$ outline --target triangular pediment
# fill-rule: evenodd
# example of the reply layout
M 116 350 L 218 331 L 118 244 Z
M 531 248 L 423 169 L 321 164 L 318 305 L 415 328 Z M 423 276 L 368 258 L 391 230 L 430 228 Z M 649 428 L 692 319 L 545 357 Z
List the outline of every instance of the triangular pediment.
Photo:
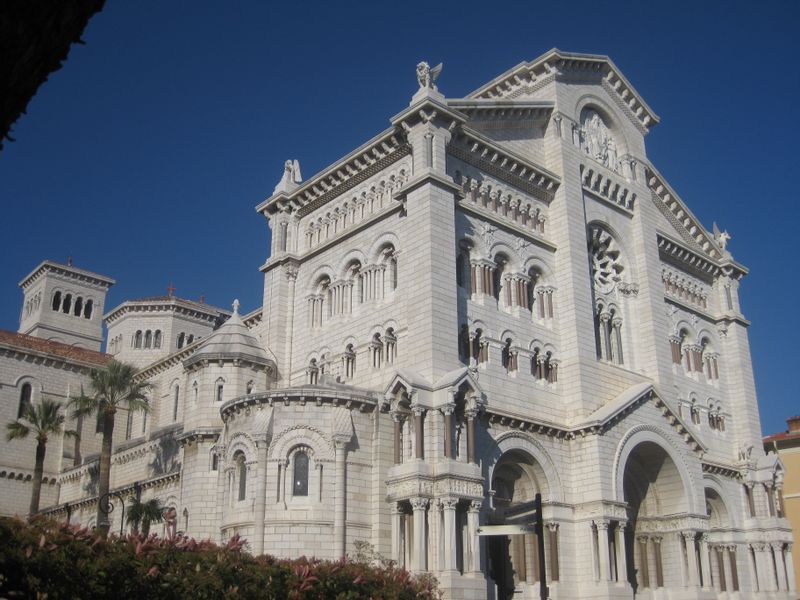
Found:
M 641 383 L 631 386 L 607 403 L 598 409 L 584 421 L 576 425 L 575 430 L 580 431 L 589 430 L 596 433 L 602 433 L 622 422 L 630 414 L 648 404 L 652 405 L 660 412 L 664 419 L 684 440 L 695 451 L 703 455 L 706 451 L 705 446 L 692 433 L 687 423 L 668 406 L 651 383 Z
M 466 97 L 477 99 L 515 99 L 534 94 L 539 89 L 551 81 L 596 78 L 637 127 L 645 133 L 654 125 L 658 123 L 660 119 L 628 81 L 609 57 L 602 55 L 585 54 L 564 52 L 554 48 L 532 61 L 519 64 L 479 88 Z

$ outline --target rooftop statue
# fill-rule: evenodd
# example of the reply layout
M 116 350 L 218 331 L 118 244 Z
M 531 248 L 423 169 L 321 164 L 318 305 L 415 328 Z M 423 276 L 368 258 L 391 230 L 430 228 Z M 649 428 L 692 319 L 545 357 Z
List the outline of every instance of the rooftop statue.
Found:
M 435 67 L 431 69 L 427 62 L 423 61 L 417 65 L 416 72 L 417 77 L 420 88 L 429 88 L 435 90 L 437 89 L 435 82 L 441 73 L 443 66 L 441 62 Z
M 280 192 L 289 192 L 295 189 L 302 181 L 299 162 L 298 160 L 286 160 L 285 163 L 283 176 L 274 189 L 273 194 L 276 194 Z

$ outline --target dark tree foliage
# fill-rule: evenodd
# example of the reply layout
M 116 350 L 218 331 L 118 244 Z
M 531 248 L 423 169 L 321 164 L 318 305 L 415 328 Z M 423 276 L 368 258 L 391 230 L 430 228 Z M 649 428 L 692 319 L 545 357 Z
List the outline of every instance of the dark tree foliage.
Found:
M 5 139 L 13 140 L 10 135 L 11 126 L 26 110 L 27 105 L 51 73 L 61 68 L 72 43 L 82 43 L 81 36 L 90 18 L 104 7 L 105 0 L 72 0 L 66 1 L 26 0 L 3 0 L 0 4 L 0 86 L 0 150 Z

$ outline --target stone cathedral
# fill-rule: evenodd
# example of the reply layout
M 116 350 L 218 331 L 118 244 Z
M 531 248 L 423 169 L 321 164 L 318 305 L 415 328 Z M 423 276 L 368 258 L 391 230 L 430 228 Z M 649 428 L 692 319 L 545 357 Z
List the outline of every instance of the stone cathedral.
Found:
M 179 532 L 220 541 L 240 533 L 255 553 L 335 559 L 352 553 L 360 540 L 413 572 L 430 572 L 450 599 L 538 598 L 543 576 L 551 598 L 795 598 L 791 535 L 782 502 L 783 466 L 775 454 L 764 454 L 747 331 L 737 289 L 748 270 L 730 255 L 728 232 L 705 228 L 646 156 L 645 136 L 660 120 L 608 57 L 555 51 L 520 64 L 463 98 L 448 98 L 436 88 L 440 67 L 417 65 L 418 90 L 388 128 L 306 181 L 296 160 L 289 160 L 272 195 L 256 207 L 271 229 L 271 251 L 263 264 L 263 307 L 245 315 L 169 295 L 124 302 L 102 314 L 109 277 L 46 260 L 22 281 L 24 303 L 19 332 L 0 334 L 3 421 L 14 420 L 21 406 L 47 393 L 64 399 L 86 381 L 87 369 L 113 358 L 135 364 L 152 385 L 150 413 L 118 414 L 111 486 L 118 494 L 159 498 L 177 512 Z M 42 504 L 59 519 L 94 524 L 100 432 L 94 422 L 81 422 L 82 438 L 49 450 Z M 3 512 L 25 514 L 34 446 L 4 442 L 0 484 Z M 541 533 L 527 527 L 536 493 L 543 497 Z M 121 526 L 118 500 L 111 531 Z

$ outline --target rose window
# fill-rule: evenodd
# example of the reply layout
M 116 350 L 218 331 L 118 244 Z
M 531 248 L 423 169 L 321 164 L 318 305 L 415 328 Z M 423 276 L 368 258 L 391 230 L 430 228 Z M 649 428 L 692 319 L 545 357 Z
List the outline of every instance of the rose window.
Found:
M 611 235 L 599 227 L 591 227 L 589 233 L 589 250 L 593 280 L 596 289 L 602 293 L 607 293 L 613 290 L 614 286 L 622 280 L 621 274 L 624 268 L 620 261 L 620 251 Z

